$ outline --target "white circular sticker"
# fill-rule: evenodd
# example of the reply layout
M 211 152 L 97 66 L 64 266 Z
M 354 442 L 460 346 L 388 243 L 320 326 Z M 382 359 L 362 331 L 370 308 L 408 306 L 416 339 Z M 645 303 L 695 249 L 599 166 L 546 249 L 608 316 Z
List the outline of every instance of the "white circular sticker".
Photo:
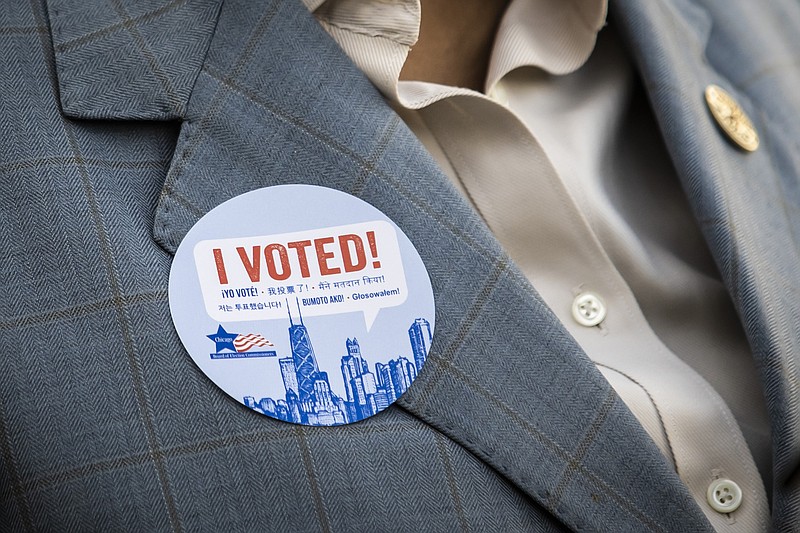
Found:
M 309 185 L 282 185 L 255 190 L 227 201 L 207 213 L 190 229 L 177 250 L 170 272 L 169 301 L 173 322 L 185 348 L 202 371 L 226 393 L 257 412 L 285 421 L 318 427 L 352 423 L 381 412 L 406 391 L 417 376 L 427 357 L 434 329 L 434 300 L 430 280 L 419 254 L 404 233 L 381 211 L 356 197 L 337 190 Z

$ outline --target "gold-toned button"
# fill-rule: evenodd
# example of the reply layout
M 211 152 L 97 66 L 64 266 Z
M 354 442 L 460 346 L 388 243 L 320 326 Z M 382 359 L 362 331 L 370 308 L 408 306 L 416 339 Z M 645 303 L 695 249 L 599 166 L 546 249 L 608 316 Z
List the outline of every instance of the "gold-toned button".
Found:
M 759 137 L 752 122 L 732 96 L 720 87 L 712 84 L 705 89 L 705 98 L 712 114 L 717 122 L 730 139 L 743 149 L 751 152 L 756 150 L 759 145 Z

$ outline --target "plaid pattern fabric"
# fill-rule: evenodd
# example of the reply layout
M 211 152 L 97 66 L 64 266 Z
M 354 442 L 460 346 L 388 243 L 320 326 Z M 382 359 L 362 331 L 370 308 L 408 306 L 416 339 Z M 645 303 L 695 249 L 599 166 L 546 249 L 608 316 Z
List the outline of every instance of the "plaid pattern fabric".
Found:
M 671 5 L 620 0 L 616 12 L 620 26 L 625 28 L 664 132 L 666 142 L 725 283 L 742 320 L 760 372 L 772 425 L 773 452 L 773 529 L 780 531 L 796 531 L 800 521 L 800 308 L 795 300 L 800 282 L 800 250 L 798 243 L 800 223 L 800 130 L 798 126 L 800 70 L 795 59 L 800 53 L 800 41 L 796 30 L 800 25 L 800 5 L 792 0 L 777 0 L 768 6 L 722 0 L 676 1 Z M 718 84 L 731 93 L 753 121 L 763 143 L 756 153 L 746 153 L 733 146 L 710 118 L 702 93 L 709 83 Z
M 0 525 L 10 531 L 598 531 L 705 531 L 709 527 L 687 492 L 635 420 L 401 122 L 297 2 L 234 0 L 223 3 L 199 1 L 50 0 L 49 5 L 15 0 L 0 7 L 0 203 L 2 265 L 0 271 Z M 299 182 L 336 188 L 364 198 L 390 216 L 414 242 L 429 270 L 437 303 L 436 333 L 426 368 L 398 405 L 358 424 L 331 428 L 301 427 L 258 416 L 224 395 L 194 366 L 171 327 L 166 292 L 171 256 L 184 234 L 200 216 L 226 199 L 258 187 Z M 643 8 L 627 7 L 632 36 L 653 16 Z

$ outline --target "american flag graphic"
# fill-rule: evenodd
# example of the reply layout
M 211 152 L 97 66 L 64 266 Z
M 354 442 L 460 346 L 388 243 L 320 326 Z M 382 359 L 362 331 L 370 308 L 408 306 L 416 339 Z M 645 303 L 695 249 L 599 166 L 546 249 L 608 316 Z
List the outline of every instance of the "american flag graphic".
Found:
M 256 346 L 261 347 L 273 346 L 275 345 L 266 339 L 262 335 L 252 334 L 240 334 L 233 340 L 233 344 L 237 352 L 244 352 L 249 350 Z

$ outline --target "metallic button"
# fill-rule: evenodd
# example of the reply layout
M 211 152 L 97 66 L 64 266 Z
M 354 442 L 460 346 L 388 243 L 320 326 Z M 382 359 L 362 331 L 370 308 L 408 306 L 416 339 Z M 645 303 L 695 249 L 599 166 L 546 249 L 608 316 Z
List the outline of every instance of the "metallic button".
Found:
M 715 479 L 709 486 L 707 493 L 707 498 L 708 502 L 713 509 L 720 513 L 731 513 L 739 508 L 743 499 L 743 494 L 741 489 L 738 484 L 728 479 Z
M 721 88 L 712 84 L 705 89 L 705 99 L 712 114 L 717 122 L 730 139 L 743 149 L 751 152 L 756 150 L 759 145 L 759 137 L 752 122 L 732 96 Z
M 578 324 L 588 327 L 592 327 L 601 323 L 606 316 L 607 311 L 604 303 L 600 297 L 593 293 L 589 292 L 584 292 L 575 297 L 572 306 L 572 313 L 573 317 Z

